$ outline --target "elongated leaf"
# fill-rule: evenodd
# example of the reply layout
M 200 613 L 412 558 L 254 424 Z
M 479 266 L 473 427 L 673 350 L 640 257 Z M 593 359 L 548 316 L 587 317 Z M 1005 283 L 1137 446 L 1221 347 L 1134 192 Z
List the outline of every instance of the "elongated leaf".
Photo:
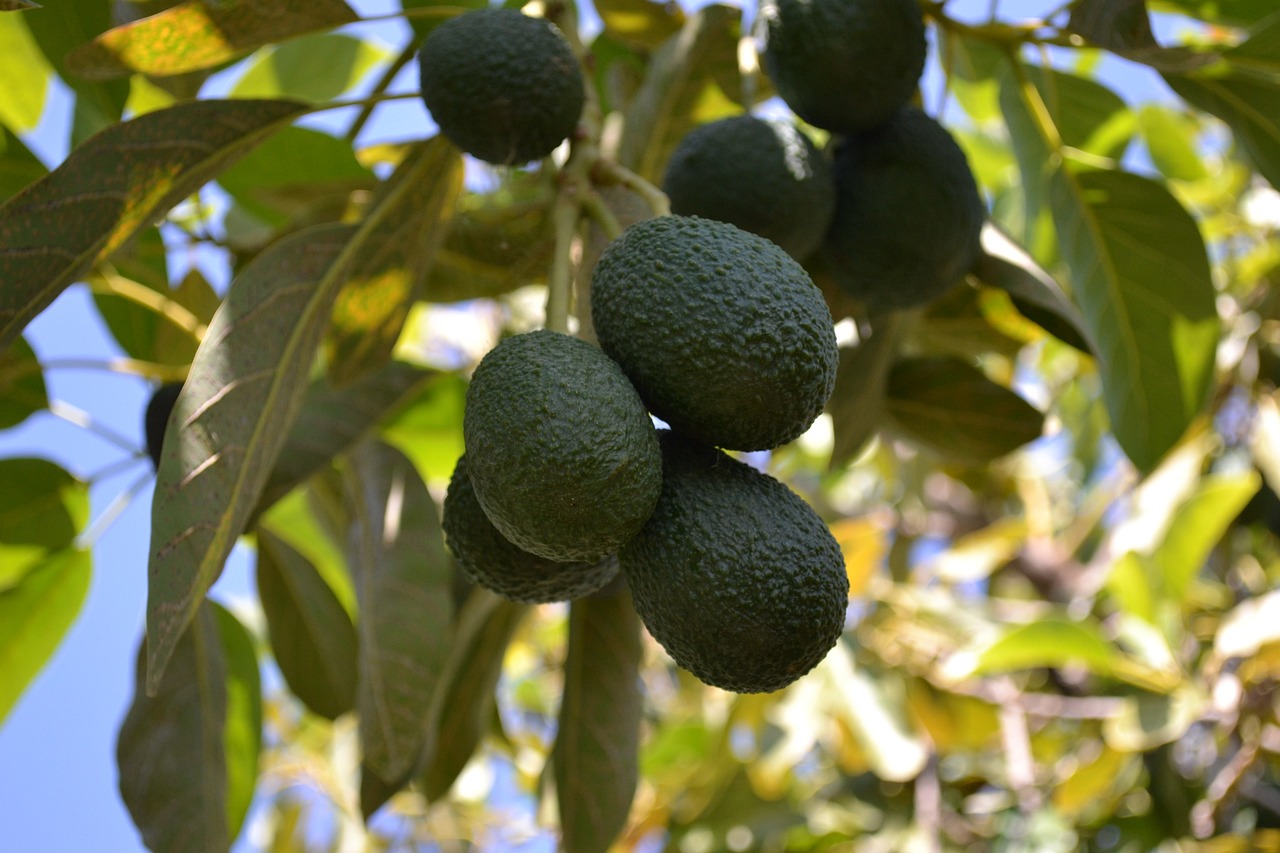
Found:
M 411 458 L 420 472 L 429 479 L 447 479 L 464 450 L 462 421 L 465 405 L 466 381 L 458 375 L 444 375 L 424 389 L 417 398 L 401 409 L 383 429 L 384 438 Z
M 381 368 L 390 358 L 416 296 L 425 281 L 462 188 L 463 164 L 459 151 L 442 136 L 437 136 L 412 152 L 387 183 L 394 188 L 405 175 L 416 175 L 404 203 L 409 213 L 389 232 L 378 257 L 371 257 L 359 276 L 349 279 L 338 296 L 324 348 L 330 381 L 341 387 Z
M 0 279 L 6 283 L 0 294 L 0 352 L 72 281 L 97 260 L 110 254 L 139 230 L 148 225 L 275 128 L 301 114 L 301 104 L 287 101 L 196 101 L 147 114 L 108 129 L 72 153 L 56 170 L 0 206 Z
M 0 459 L 0 483 L 6 484 L 0 491 L 0 592 L 16 584 L 28 570 L 35 567 L 46 555 L 66 549 L 87 522 L 89 511 L 88 487 L 51 461 L 33 458 Z
M 15 136 L 6 128 L 1 128 L 0 133 L 0 204 L 23 189 L 45 176 L 48 171 L 40 160 Z
M 375 373 L 344 389 L 336 389 L 322 378 L 313 381 L 307 391 L 300 410 L 262 492 L 255 515 L 265 510 L 365 436 L 380 423 L 395 414 L 432 382 L 439 374 L 397 361 L 391 361 Z
M 389 52 L 377 43 L 340 34 L 318 34 L 289 42 L 263 52 L 231 91 L 233 97 L 255 98 L 288 96 L 319 103 L 333 99 L 353 88 L 373 66 L 386 60 Z
M 254 639 L 240 622 L 228 611 L 214 602 L 209 602 L 215 614 L 226 674 L 226 706 L 223 739 L 226 757 L 228 834 L 232 839 L 239 835 L 252 802 L 258 776 L 258 765 L 261 746 L 263 717 L 260 673 Z
M 894 365 L 888 378 L 886 409 L 897 431 L 946 456 L 973 463 L 985 463 L 1004 455 L 1039 437 L 1043 426 L 1043 416 L 1019 396 L 987 379 L 979 370 L 960 360 L 948 358 L 903 359 Z
M 37 566 L 26 571 L 18 585 L 0 592 L 0 723 L 5 719 L 27 687 L 53 655 L 78 614 L 88 593 L 91 571 L 91 555 L 86 551 L 68 549 L 46 558 Z
M 166 442 L 157 476 L 157 496 L 153 509 L 148 615 L 149 666 L 158 680 L 173 645 L 251 517 L 286 439 L 286 431 L 301 407 L 310 367 L 321 340 L 337 293 L 348 278 L 361 278 L 384 253 L 384 244 L 395 237 L 414 183 L 424 176 L 416 170 L 406 174 L 372 206 L 359 226 L 323 225 L 290 236 L 256 258 L 233 283 L 202 344 L 175 408 L 174 423 L 180 424 L 177 441 Z
M 575 853 L 606 852 L 626 823 L 637 782 L 639 730 L 643 704 L 639 686 L 639 668 L 643 653 L 639 620 L 626 588 L 577 600 L 571 604 L 568 649 L 565 665 L 565 684 L 553 756 L 563 849 Z
M 355 522 L 350 539 L 350 563 L 359 599 L 359 670 L 356 699 L 364 763 L 382 780 L 397 781 L 411 773 L 424 743 L 431 699 L 449 652 L 448 629 L 452 615 L 452 566 L 444 545 L 436 507 L 409 459 L 385 444 L 367 443 L 352 451 L 346 498 Z
M 885 391 L 890 368 L 897 353 L 896 319 L 891 316 L 878 321 L 870 336 L 855 347 L 841 350 L 835 387 L 826 407 L 832 419 L 834 438 L 829 468 L 833 470 L 845 466 L 856 456 L 878 428 L 885 409 Z
M 159 13 L 107 31 L 73 51 L 66 61 L 70 71 L 87 80 L 107 80 L 141 72 L 155 76 L 174 75 L 219 65 L 257 47 L 306 33 L 354 22 L 358 17 L 343 0 L 259 0 L 249 3 L 212 3 L 188 0 Z
M 1075 294 L 1095 344 L 1103 377 L 1105 399 L 1117 440 L 1139 469 L 1149 472 L 1178 440 L 1204 405 L 1212 380 L 1220 326 L 1204 243 L 1193 219 L 1162 185 L 1134 175 L 1112 171 L 1078 172 L 1068 167 L 1054 175 L 1051 203 L 1063 253 L 1075 283 Z
M 20 339 L 10 349 L 0 354 L 0 429 L 7 429 L 17 425 L 36 412 L 48 407 L 48 399 L 43 374 L 34 352 L 24 339 Z
M 680 30 L 685 18 L 679 6 L 654 2 L 650 0 L 601 0 L 595 6 L 604 24 L 605 31 L 611 36 L 623 42 L 647 49 L 657 48 Z
M 975 653 L 967 672 L 973 674 L 1009 671 L 1028 668 L 1061 666 L 1072 664 L 1082 665 L 1095 674 L 1109 674 L 1119 653 L 1102 635 L 1094 624 L 1053 617 L 1011 628 L 993 642 Z
M 915 778 L 925 766 L 928 756 L 925 746 L 908 717 L 904 701 L 889 692 L 868 673 L 859 668 L 845 643 L 841 641 L 828 655 L 820 667 L 826 674 L 832 686 L 831 694 L 838 700 L 836 712 L 849 727 L 875 773 L 882 779 L 903 782 Z
M 1211 73 L 1192 75 L 1165 74 L 1164 78 L 1171 88 L 1193 106 L 1217 116 L 1230 126 L 1237 143 L 1258 171 L 1275 187 L 1280 187 L 1280 80 L 1263 77 L 1249 77 L 1214 68 Z
M 1152 11 L 1172 11 L 1193 16 L 1209 22 L 1239 26 L 1249 26 L 1275 13 L 1276 7 L 1273 0 L 1151 0 Z
M 6 81 L 5 97 L 0 100 L 0 123 L 12 131 L 23 133 L 35 129 L 44 110 L 47 89 L 53 71 L 33 39 L 22 16 L 0 16 L 0 78 Z
M 24 13 L 23 19 L 49 62 L 75 95 L 71 140 L 73 146 L 77 146 L 90 136 L 120 118 L 129 93 L 129 83 L 124 80 L 106 82 L 85 80 L 74 73 L 67 65 L 66 57 L 74 49 L 111 27 L 111 5 L 104 2 L 59 2 Z
M 121 727 L 116 747 L 122 798 L 147 847 L 155 853 L 226 853 L 230 844 L 226 736 L 228 699 L 227 670 L 216 612 L 211 604 L 198 608 L 198 614 L 176 644 L 171 656 L 174 664 L 156 684 L 151 686 L 145 650 L 139 650 L 134 700 Z
M 290 689 L 307 707 L 319 715 L 332 720 L 354 708 L 357 672 L 357 640 L 355 627 L 333 591 L 304 556 L 264 528 L 258 531 L 257 583 L 273 654 Z
M 1152 555 L 1162 577 L 1166 594 L 1175 602 L 1182 603 L 1192 579 L 1200 572 L 1210 552 L 1261 485 L 1261 478 L 1256 471 L 1251 470 L 1238 474 L 1210 475 L 1200 482 L 1192 496 L 1179 507 L 1170 522 L 1167 535 Z
M 473 631 L 470 610 L 456 618 L 451 643 L 448 676 L 436 690 L 441 699 L 433 698 L 433 707 L 439 707 L 438 721 L 432 736 L 434 747 L 425 768 L 419 777 L 422 793 L 430 803 L 444 797 L 479 745 L 495 709 L 495 690 L 501 674 L 506 650 L 529 607 L 504 599 L 492 597 L 492 609 L 485 609 L 485 617 Z
M 1162 47 L 1155 38 L 1145 0 L 1077 0 L 1072 6 L 1068 29 L 1096 45 L 1136 62 L 1141 62 L 1163 70 L 1187 70 L 1214 61 L 1210 55 L 1184 47 Z
M 1145 104 L 1139 114 L 1139 127 L 1153 162 L 1163 175 L 1173 179 L 1192 181 L 1199 180 L 1210 175 L 1204 159 L 1196 147 L 1196 120 L 1182 111 L 1156 104 Z
M 257 524 L 303 556 L 312 566 L 332 591 L 353 624 L 358 614 L 355 591 L 344 553 L 345 537 L 341 543 L 335 541 L 324 524 L 318 519 L 312 498 L 313 487 L 293 491 L 274 504 Z

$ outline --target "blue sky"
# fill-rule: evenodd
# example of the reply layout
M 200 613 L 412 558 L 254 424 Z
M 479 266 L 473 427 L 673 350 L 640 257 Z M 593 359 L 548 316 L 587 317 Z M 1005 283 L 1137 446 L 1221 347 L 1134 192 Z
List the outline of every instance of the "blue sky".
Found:
M 108 851 L 124 853 L 143 849 L 116 790 L 115 734 L 132 696 L 133 659 L 143 628 L 150 510 L 149 483 L 95 546 L 92 588 L 83 612 L 56 655 L 0 728 L 0 819 L 6 851 Z M 142 412 L 151 389 L 143 381 L 102 371 L 58 369 L 46 374 L 50 396 L 91 413 L 96 421 L 127 440 L 130 450 L 49 415 L 37 415 L 20 427 L 0 434 L 0 457 L 33 455 L 53 459 L 84 479 L 115 464 L 142 447 Z M 86 289 L 75 285 L 29 326 L 28 338 L 42 360 L 107 359 L 122 355 L 95 315 Z M 383 107 L 360 141 L 425 136 L 429 127 L 423 107 L 413 101 Z M 69 100 L 60 90 L 52 95 L 44 123 L 27 142 L 51 166 L 62 160 L 69 128 Z M 1119 83 L 1130 102 L 1167 96 L 1154 74 L 1114 59 L 1105 68 L 1106 76 Z M 91 491 L 92 517 L 98 518 L 116 496 L 151 469 L 141 457 L 125 471 L 97 482 Z M 242 552 L 234 558 L 213 592 L 224 603 L 250 594 L 253 586 L 248 562 Z M 1043 0 L 1007 0 L 998 5 L 1002 18 L 1027 17 L 1056 4 Z M 372 34 L 393 45 L 403 44 L 406 28 L 394 22 L 355 28 L 358 34 Z M 975 20 L 987 14 L 988 0 L 954 0 L 951 13 Z M 365 17 L 389 13 L 398 5 L 388 0 L 352 3 Z M 393 88 L 406 91 L 416 90 L 416 69 L 410 64 Z M 202 266 L 217 286 L 226 286 L 215 263 Z M 926 95 L 933 98 L 940 89 L 935 75 L 924 83 Z M 174 256 L 174 275 L 180 277 L 189 258 Z M 226 86 L 238 72 L 233 71 L 220 84 Z M 251 849 L 243 837 L 238 849 Z

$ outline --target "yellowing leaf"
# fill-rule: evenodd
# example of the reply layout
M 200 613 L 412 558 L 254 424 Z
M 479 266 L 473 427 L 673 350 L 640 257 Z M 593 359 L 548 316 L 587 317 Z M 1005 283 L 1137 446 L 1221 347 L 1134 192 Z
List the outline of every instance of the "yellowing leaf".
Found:
M 880 524 L 869 518 L 852 518 L 838 521 L 831 525 L 831 531 L 842 551 L 849 580 L 851 597 L 861 594 L 875 571 L 880 567 L 889 547 L 887 532 Z

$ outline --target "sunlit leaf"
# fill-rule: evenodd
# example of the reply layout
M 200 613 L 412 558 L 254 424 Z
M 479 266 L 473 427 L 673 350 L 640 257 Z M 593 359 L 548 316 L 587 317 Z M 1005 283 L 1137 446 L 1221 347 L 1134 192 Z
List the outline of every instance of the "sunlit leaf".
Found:
M 828 655 L 820 667 L 828 673 L 838 702 L 837 712 L 850 727 L 876 775 L 887 781 L 905 782 L 916 777 L 924 767 L 929 755 L 922 740 L 912 727 L 902 702 L 888 693 L 871 674 L 858 667 L 846 646 L 840 642 Z
M 607 850 L 625 825 L 637 784 L 637 759 L 643 701 L 640 691 L 639 670 L 642 654 L 640 622 L 626 589 L 603 592 L 571 603 L 564 692 L 552 755 L 564 850 L 573 852 Z
M 960 360 L 948 358 L 915 358 L 898 361 L 892 368 L 888 379 L 886 408 L 896 431 L 946 456 L 969 462 L 985 463 L 1004 455 L 1039 437 L 1043 426 L 1043 416 L 1019 396 L 987 379 L 979 370 Z
M 997 569 L 1008 562 L 1019 553 L 1027 538 L 1027 524 L 1024 518 L 1006 518 L 997 520 L 986 527 L 956 538 L 948 548 L 922 565 L 919 569 L 928 575 L 950 583 L 970 583 L 986 579 Z
M 1280 187 L 1280 78 L 1233 74 L 1229 66 L 1217 66 L 1197 75 L 1164 74 L 1166 81 L 1174 91 L 1192 105 L 1221 119 L 1230 126 L 1237 143 L 1256 169 L 1275 187 Z
M 192 268 L 174 288 L 167 294 L 173 306 L 185 312 L 194 325 L 178 325 L 162 315 L 156 329 L 153 360 L 165 364 L 189 364 L 193 359 L 200 341 L 199 331 L 207 328 L 222 300 L 198 268 Z
M 357 639 L 354 625 L 334 593 L 306 557 L 261 527 L 258 532 L 257 584 L 273 654 L 290 690 L 312 711 L 331 720 L 354 708 L 357 672 Z
M 998 638 L 975 651 L 958 653 L 947 665 L 948 673 L 958 676 L 962 672 L 969 675 L 1043 667 L 1082 666 L 1095 673 L 1110 674 L 1119 653 L 1093 624 L 1054 617 L 1046 617 L 1030 623 L 1009 628 Z
M 1153 161 L 1162 174 L 1172 179 L 1190 181 L 1200 180 L 1209 174 L 1202 154 L 1196 149 L 1195 124 L 1185 113 L 1155 103 L 1144 105 L 1138 114 L 1139 126 L 1144 141 Z
M 455 145 L 438 135 L 410 154 L 386 183 L 387 191 L 393 191 L 402 180 L 412 184 L 404 200 L 406 214 L 387 235 L 382 253 L 369 259 L 360 273 L 347 280 L 337 298 L 324 347 L 329 380 L 340 387 L 381 368 L 390 358 L 416 296 L 423 285 L 446 233 L 447 224 L 462 188 L 463 161 Z
M 1071 774 L 1053 789 L 1052 800 L 1054 808 L 1078 819 L 1087 819 L 1100 813 L 1107 814 L 1124 795 L 1130 791 L 1142 769 L 1139 757 L 1103 746 L 1095 757 L 1090 760 L 1079 763 Z
M 88 593 L 91 571 L 91 555 L 87 551 L 68 549 L 45 558 L 26 570 L 17 584 L 0 591 L 0 723 L 5 719 L 27 687 L 52 656 L 76 618 Z
M 994 704 L 972 697 L 939 690 L 924 679 L 912 678 L 906 684 L 906 704 L 911 717 L 928 735 L 931 742 L 940 755 L 978 751 L 991 748 L 1000 733 L 999 708 Z
M 450 477 L 457 460 L 464 452 L 462 422 L 467 382 L 457 375 L 444 375 L 421 391 L 418 397 L 399 410 L 383 428 L 383 437 L 413 460 L 414 464 L 424 477 L 434 480 L 446 480 Z
M 156 853 L 224 852 L 230 847 L 227 748 L 228 672 L 218 619 L 212 603 L 200 607 L 172 651 L 173 664 L 155 684 L 150 683 L 145 647 L 138 652 L 134 699 L 118 733 L 117 750 L 121 796 L 147 847 Z
M 359 600 L 359 670 L 356 699 L 364 763 L 384 781 L 400 780 L 412 771 L 422 748 L 430 703 L 449 652 L 449 626 L 452 615 L 452 565 L 445 549 L 436 506 L 409 460 L 390 446 L 368 442 L 351 453 L 346 498 L 355 524 L 350 536 L 350 564 Z
M 601 0 L 595 6 L 604 24 L 605 31 L 617 39 L 649 49 L 658 47 L 667 39 L 679 31 L 685 19 L 680 7 L 672 3 L 655 2 L 651 0 Z
M 62 551 L 70 545 L 88 520 L 89 499 L 87 486 L 52 462 L 35 458 L 0 458 L 0 480 L 5 486 L 0 492 L 0 592 L 12 586 L 48 554 Z
M 0 128 L 0 204 L 23 189 L 46 175 L 48 171 L 40 160 L 15 136 L 6 128 Z
M 7 429 L 18 425 L 31 415 L 47 407 L 48 399 L 42 370 L 34 352 L 24 339 L 20 339 L 6 351 L 0 353 L 0 429 Z
M 174 75 L 222 64 L 258 46 L 284 40 L 305 33 L 351 23 L 358 18 L 343 0 L 259 0 L 249 3 L 212 3 L 188 0 L 163 11 L 107 31 L 73 51 L 67 61 L 70 71 L 87 80 L 106 80 L 141 72 L 156 76 Z
M 285 43 L 265 51 L 249 68 L 229 94 L 236 98 L 259 98 L 292 97 L 318 103 L 328 101 L 350 90 L 375 65 L 388 58 L 386 49 L 372 42 L 340 34 L 317 34 Z
M 71 135 L 72 146 L 78 146 L 87 138 L 120 118 L 129 92 L 128 81 L 122 80 L 105 82 L 87 80 L 74 73 L 68 65 L 67 58 L 71 51 L 108 29 L 112 25 L 110 4 L 103 2 L 59 2 L 28 11 L 23 15 L 23 19 L 47 60 L 75 95 Z
M 344 554 L 345 538 L 341 544 L 334 541 L 325 525 L 319 520 L 311 498 L 311 487 L 292 491 L 273 505 L 258 522 L 259 527 L 268 529 L 271 535 L 285 543 L 304 557 L 320 576 L 333 593 L 352 623 L 358 615 L 355 591 Z
M 1125 700 L 1119 713 L 1103 721 L 1103 734 L 1110 749 L 1128 753 L 1147 751 L 1163 744 L 1177 742 L 1191 726 L 1200 720 L 1206 709 L 1207 699 L 1197 687 L 1189 686 L 1167 695 L 1162 694 L 1140 693 Z
M 228 826 L 232 839 L 239 834 L 253 800 L 257 781 L 263 722 L 261 681 L 254 639 L 245 628 L 229 611 L 210 601 L 215 613 L 226 675 L 226 707 L 223 740 L 226 755 Z
M 888 533 L 882 524 L 871 518 L 844 518 L 831 524 L 831 531 L 843 554 L 850 587 L 849 592 L 850 597 L 857 597 L 863 592 L 874 573 L 880 568 L 890 546 Z
M 53 70 L 33 39 L 22 16 L 0 15 L 0 79 L 6 80 L 5 97 L 0 99 L 0 123 L 13 132 L 24 133 L 35 129 L 44 110 L 47 89 Z
M 1209 475 L 1201 481 L 1193 495 L 1179 507 L 1170 523 L 1167 536 L 1151 556 L 1163 579 L 1164 591 L 1173 601 L 1182 602 L 1194 577 L 1200 572 L 1212 548 L 1219 542 L 1229 526 L 1259 488 L 1261 479 L 1255 470 L 1241 473 Z
M 1275 13 L 1276 8 L 1272 0 L 1149 0 L 1153 11 L 1177 12 L 1197 17 L 1206 21 L 1230 25 L 1247 26 L 1255 23 Z
M 0 351 L 10 345 L 27 323 L 94 262 L 108 255 L 280 125 L 293 119 L 302 111 L 299 103 L 284 101 L 196 101 L 153 113 L 113 126 L 71 154 L 56 170 L 0 206 L 0 279 L 6 283 L 0 295 Z
M 401 9 L 411 13 L 404 17 L 412 27 L 417 37 L 421 39 L 435 27 L 462 10 L 482 8 L 486 5 L 485 0 L 400 0 Z M 430 10 L 436 14 L 412 14 L 419 10 Z

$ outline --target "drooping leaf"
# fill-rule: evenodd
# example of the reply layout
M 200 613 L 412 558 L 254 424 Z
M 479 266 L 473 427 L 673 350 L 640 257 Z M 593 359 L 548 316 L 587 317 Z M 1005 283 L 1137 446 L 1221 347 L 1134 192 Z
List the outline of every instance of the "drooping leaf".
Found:
M 75 94 L 71 141 L 73 147 L 120 118 L 129 93 L 129 83 L 123 80 L 105 82 L 87 80 L 79 76 L 68 66 L 67 58 L 73 49 L 87 42 L 111 26 L 111 4 L 104 2 L 50 3 L 25 13 L 23 19 L 47 60 Z
M 639 619 L 626 589 L 608 590 L 571 603 L 564 689 L 555 744 L 552 752 L 563 849 L 572 853 L 602 853 L 609 849 L 626 822 L 637 785 L 639 732 L 643 706 L 640 690 L 639 669 L 643 654 Z
M 390 358 L 416 296 L 424 282 L 446 233 L 447 224 L 462 188 L 464 162 L 456 147 L 442 136 L 435 137 L 411 153 L 387 182 L 387 192 L 394 191 L 400 181 L 412 181 L 405 203 L 407 213 L 383 243 L 383 251 L 362 268 L 362 276 L 349 278 L 337 298 L 324 348 L 329 379 L 335 386 L 345 386 L 381 368 Z
M 1019 396 L 987 379 L 979 370 L 958 359 L 940 357 L 902 359 L 892 366 L 886 386 L 886 410 L 896 431 L 946 456 L 970 463 L 983 464 L 1006 454 L 1039 437 L 1043 427 L 1043 416 Z
M 529 607 L 488 594 L 467 601 L 455 620 L 446 672 L 433 697 L 433 708 L 437 711 L 431 736 L 434 747 L 419 778 L 422 793 L 431 803 L 444 797 L 479 745 L 495 709 L 495 692 L 502 670 L 506 650 Z M 483 618 L 476 619 L 477 611 Z
M 228 835 L 233 839 L 239 835 L 252 802 L 257 781 L 263 719 L 260 672 L 254 640 L 244 626 L 225 608 L 210 602 L 215 615 L 226 674 L 226 706 L 223 739 L 226 759 Z
M 350 452 L 345 499 L 355 521 L 350 536 L 350 563 L 359 600 L 359 664 L 356 699 L 364 763 L 381 779 L 393 782 L 405 778 L 413 769 L 423 745 L 431 700 L 449 652 L 449 626 L 452 615 L 452 564 L 445 549 L 436 506 L 410 461 L 390 446 L 369 442 Z
M 457 375 L 444 375 L 421 391 L 418 397 L 400 409 L 383 428 L 383 437 L 413 460 L 416 467 L 426 477 L 433 479 L 447 479 L 464 450 L 462 423 L 467 382 Z
M 834 390 L 826 405 L 827 412 L 831 415 L 834 437 L 829 469 L 835 470 L 848 464 L 860 451 L 877 430 L 884 412 L 886 383 L 897 349 L 896 320 L 892 316 L 882 319 L 870 335 L 854 347 L 841 350 Z
M 36 128 L 44 111 L 47 89 L 53 70 L 30 34 L 23 16 L 0 16 L 0 78 L 6 81 L 5 96 L 0 102 L 0 122 L 9 130 L 19 133 L 29 132 Z
M 1275 187 L 1280 187 L 1280 79 L 1231 73 L 1230 67 L 1215 66 L 1203 73 L 1193 75 L 1164 74 L 1165 80 L 1174 91 L 1192 105 L 1221 119 L 1230 126 L 1237 144 L 1258 171 Z
M 172 664 L 154 686 L 150 684 L 146 649 L 139 649 L 133 702 L 118 733 L 117 752 L 121 796 L 147 847 L 155 853 L 226 853 L 230 845 L 227 749 L 228 672 L 216 613 L 211 603 L 200 607 L 172 651 Z
M 1138 115 L 1140 130 L 1153 162 L 1163 175 L 1172 179 L 1192 181 L 1202 179 L 1208 175 L 1208 169 L 1202 156 L 1196 147 L 1195 121 L 1184 112 L 1155 103 L 1144 105 Z
M 34 352 L 26 341 L 20 338 L 9 350 L 0 353 L 0 429 L 8 429 L 21 423 L 32 414 L 48 407 L 48 398 L 42 370 Z
M 68 548 L 89 518 L 89 499 L 87 486 L 52 462 L 35 458 L 0 458 L 0 483 L 6 484 L 0 491 L 0 591 L 10 588 L 48 555 Z
M 307 558 L 264 528 L 258 528 L 257 584 L 273 654 L 290 689 L 311 711 L 331 720 L 354 708 L 357 672 L 357 637 L 354 625 L 334 593 Z
M 1077 0 L 1072 6 L 1067 29 L 1092 43 L 1133 61 L 1145 63 L 1164 70 L 1183 70 L 1196 67 L 1212 61 L 1211 57 L 1186 47 L 1162 47 L 1155 38 L 1145 0 Z
M 393 360 L 377 372 L 344 389 L 336 389 L 321 377 L 313 381 L 307 391 L 298 414 L 290 430 L 261 495 L 255 515 L 259 514 L 357 442 L 379 424 L 403 408 L 437 377 L 436 373 Z
M 230 93 L 232 97 L 243 98 L 294 97 L 317 103 L 326 102 L 346 92 L 356 85 L 372 67 L 386 60 L 388 51 L 374 42 L 340 34 L 326 33 L 297 39 L 267 50 L 252 64 Z
M 260 46 L 292 38 L 302 34 L 354 22 L 358 17 L 343 0 L 260 0 L 250 3 L 210 3 L 199 0 L 187 0 L 161 12 L 103 32 L 87 44 L 80 45 L 67 59 L 68 69 L 86 80 L 109 80 L 140 72 L 155 76 L 168 76 L 217 66 Z
M 689 17 L 680 32 L 668 40 L 651 60 L 645 81 L 626 110 L 625 129 L 619 148 L 618 161 L 652 181 L 660 181 L 670 154 L 687 131 L 698 125 L 743 111 L 742 97 L 737 55 L 741 13 L 737 8 L 718 4 L 705 7 Z
M 169 310 L 184 312 L 185 323 L 181 324 L 175 322 L 166 314 L 161 317 L 156 329 L 153 358 L 157 363 L 187 365 L 193 360 L 201 338 L 201 331 L 206 330 L 222 300 L 198 268 L 192 267 L 176 286 L 168 291 Z
M 56 170 L 0 206 L 0 279 L 6 283 L 0 295 L 0 351 L 7 347 L 35 315 L 44 309 L 67 285 L 99 259 L 105 257 L 277 127 L 295 118 L 302 110 L 301 104 L 285 101 L 195 101 L 115 125 L 72 153 Z
M 0 587 L 0 723 L 5 719 L 27 687 L 52 656 L 79 613 L 88 592 L 91 573 L 91 554 L 78 549 L 67 549 L 45 557 L 26 570 L 15 586 Z
M 604 24 L 604 31 L 616 39 L 647 49 L 657 48 L 679 31 L 686 18 L 678 5 L 642 0 L 601 0 L 595 6 Z
M 313 484 L 303 489 L 294 490 L 273 505 L 256 524 L 265 529 L 304 557 L 331 590 L 352 623 L 358 615 L 355 591 L 345 556 L 345 539 L 340 544 L 331 536 L 327 526 L 318 519 L 312 500 Z

